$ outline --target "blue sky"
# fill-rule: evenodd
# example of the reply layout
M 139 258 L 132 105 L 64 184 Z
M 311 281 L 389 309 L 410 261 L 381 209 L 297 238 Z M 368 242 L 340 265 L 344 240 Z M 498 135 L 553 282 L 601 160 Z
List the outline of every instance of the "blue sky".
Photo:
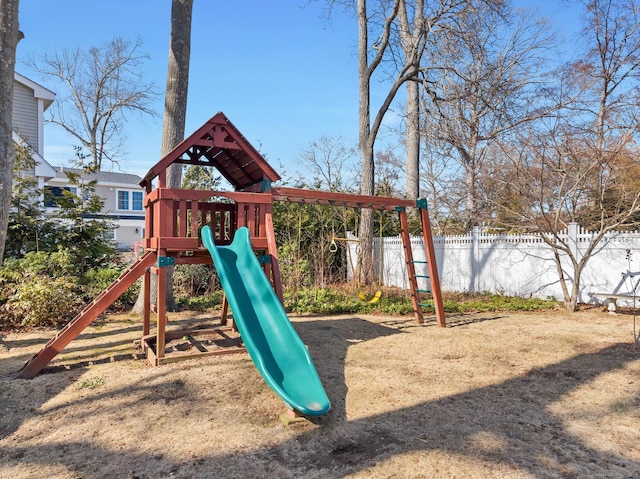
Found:
M 324 16 L 324 1 L 290 0 L 194 0 L 191 60 L 186 129 L 187 135 L 219 111 L 223 111 L 238 128 L 281 174 L 297 175 L 299 152 L 321 136 L 342 137 L 349 146 L 357 142 L 357 27 L 355 17 L 343 12 L 334 15 L 330 24 Z M 29 71 L 21 62 L 26 56 L 70 48 L 104 45 L 116 36 L 143 42 L 142 50 L 151 55 L 144 68 L 144 75 L 164 92 L 170 25 L 171 0 L 116 0 L 104 1 L 50 0 L 22 0 L 20 6 L 20 27 L 26 36 L 18 45 L 16 70 L 56 92 L 56 87 Z M 138 118 L 134 114 L 127 125 L 129 139 L 125 146 L 127 154 L 121 163 L 121 169 L 142 175 L 159 160 L 162 119 Z M 52 124 L 45 127 L 45 156 L 54 166 L 63 165 L 74 156 L 73 147 L 76 142 Z M 518 0 L 519 5 L 537 8 L 555 24 L 566 29 L 574 23 L 575 16 L 556 0 Z M 157 112 L 162 113 L 162 99 L 157 101 Z M 396 121 L 392 114 L 388 121 Z

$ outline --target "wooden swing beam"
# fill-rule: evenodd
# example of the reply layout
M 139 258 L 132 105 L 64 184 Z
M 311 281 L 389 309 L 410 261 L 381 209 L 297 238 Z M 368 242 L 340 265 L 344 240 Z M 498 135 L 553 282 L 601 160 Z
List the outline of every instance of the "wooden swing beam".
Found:
M 367 208 L 379 210 L 395 211 L 396 207 L 405 207 L 409 208 L 416 207 L 416 201 L 390 197 L 374 196 L 330 192 L 284 187 L 274 187 L 270 190 L 274 200 L 279 201 L 285 201 L 297 203 L 325 205 L 330 206 L 341 206 L 357 208 Z

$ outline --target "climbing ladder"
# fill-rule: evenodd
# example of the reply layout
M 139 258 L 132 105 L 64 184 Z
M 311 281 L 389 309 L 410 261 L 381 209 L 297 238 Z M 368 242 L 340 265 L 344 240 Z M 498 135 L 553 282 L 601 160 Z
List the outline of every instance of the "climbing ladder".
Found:
M 420 198 L 416 203 L 421 220 L 423 240 L 425 249 L 425 260 L 415 260 L 413 254 L 407 216 L 405 207 L 395 207 L 399 215 L 402 241 L 411 297 L 415 316 L 419 324 L 424 323 L 424 308 L 433 308 L 439 326 L 446 327 L 446 321 L 439 280 L 431 230 L 426 200 Z M 416 274 L 416 264 L 426 265 L 427 274 Z M 422 297 L 431 293 L 433 304 L 429 303 Z M 425 282 L 427 286 L 422 286 Z
M 151 250 L 143 256 L 122 273 L 120 277 L 90 303 L 74 318 L 68 323 L 35 355 L 25 364 L 15 378 L 30 379 L 34 377 L 60 352 L 132 285 L 150 267 L 156 262 L 157 254 Z

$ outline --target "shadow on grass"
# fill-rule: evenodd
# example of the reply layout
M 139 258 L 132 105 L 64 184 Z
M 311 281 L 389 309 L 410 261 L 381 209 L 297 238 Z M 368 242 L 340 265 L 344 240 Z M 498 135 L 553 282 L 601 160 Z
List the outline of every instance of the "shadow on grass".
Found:
M 78 335 L 74 340 L 87 340 L 104 338 L 110 336 L 132 333 L 136 331 L 141 332 L 141 325 L 132 325 L 109 329 L 95 329 L 89 332 L 84 332 Z M 40 337 L 29 339 L 18 339 L 12 340 L 4 338 L 5 345 L 10 349 L 14 349 L 39 345 L 44 346 L 51 337 L 55 336 L 56 332 L 62 329 L 63 325 L 60 328 L 44 331 Z M 65 348 L 64 352 L 72 349 L 69 348 Z M 101 324 L 104 326 L 105 322 Z
M 407 331 L 412 329 L 428 327 L 440 327 L 435 316 L 425 316 L 423 324 L 418 324 L 413 317 L 402 317 L 385 319 L 379 323 L 400 330 Z M 492 321 L 501 319 L 505 317 L 504 315 L 496 316 L 489 316 L 483 317 L 476 314 L 452 313 L 446 315 L 446 328 L 452 328 L 480 323 L 487 321 Z
M 483 317 L 476 314 L 465 314 L 461 313 L 459 314 L 451 314 L 447 315 L 447 326 L 452 328 L 476 324 L 488 321 L 493 321 L 505 318 L 507 316 L 503 315 L 489 316 Z

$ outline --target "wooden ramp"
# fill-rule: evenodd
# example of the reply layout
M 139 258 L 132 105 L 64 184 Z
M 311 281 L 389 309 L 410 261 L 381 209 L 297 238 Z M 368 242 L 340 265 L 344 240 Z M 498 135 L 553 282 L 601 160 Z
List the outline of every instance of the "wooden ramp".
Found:
M 133 264 L 113 283 L 92 302 L 87 305 L 77 316 L 68 323 L 35 355 L 21 368 L 15 378 L 30 379 L 35 376 L 59 353 L 118 298 L 140 277 L 144 274 L 146 269 L 150 267 L 156 262 L 157 256 L 156 252 L 150 251 Z

